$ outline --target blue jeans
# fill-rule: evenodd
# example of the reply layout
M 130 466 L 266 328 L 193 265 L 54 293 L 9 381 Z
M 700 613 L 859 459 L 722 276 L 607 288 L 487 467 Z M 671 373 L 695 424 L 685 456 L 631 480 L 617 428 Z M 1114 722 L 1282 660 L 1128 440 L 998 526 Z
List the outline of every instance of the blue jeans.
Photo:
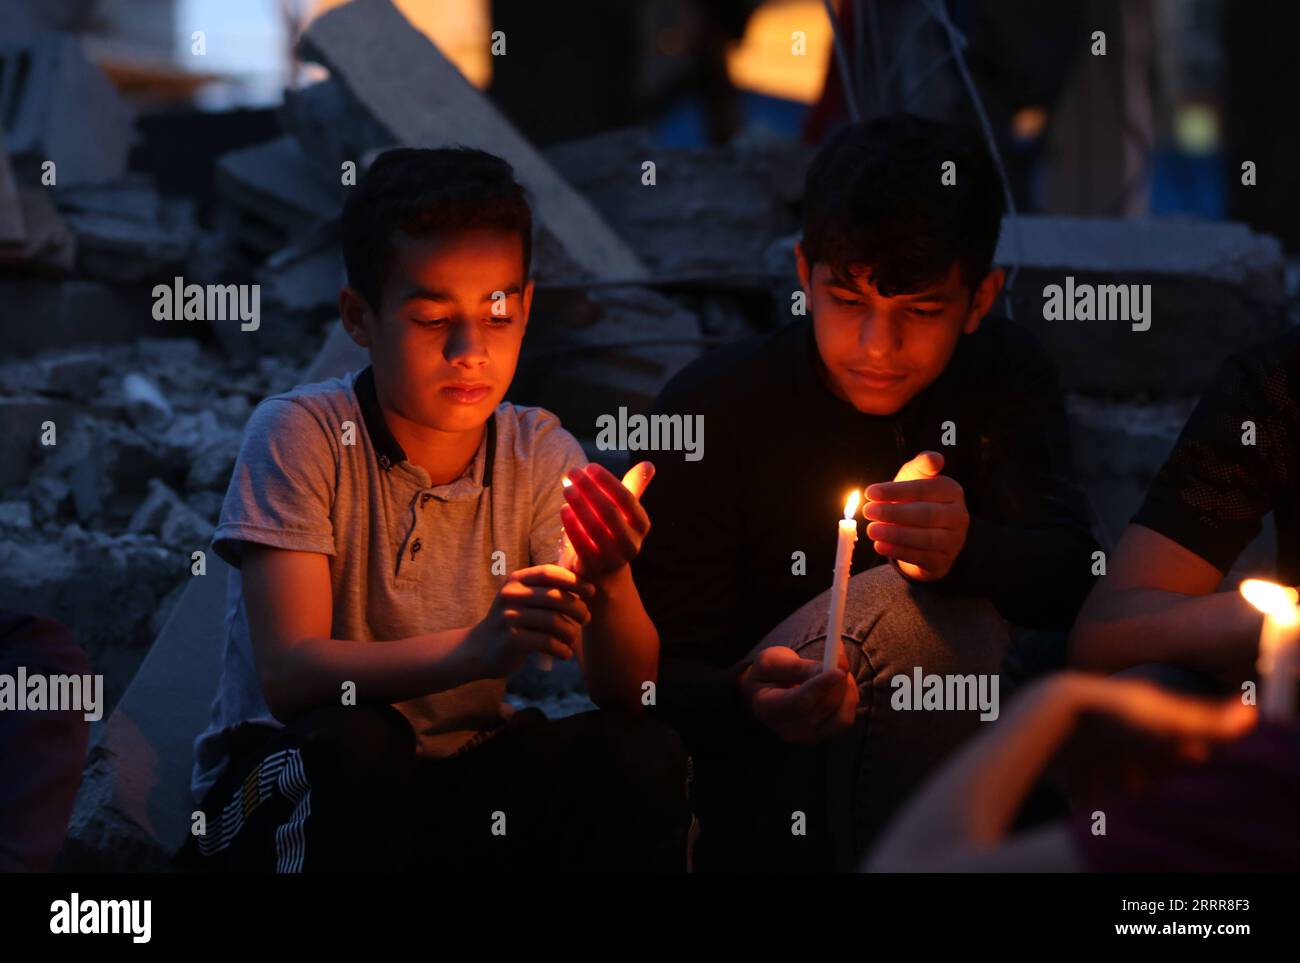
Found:
M 843 633 L 849 668 L 859 687 L 859 705 L 854 727 L 823 747 L 768 747 L 786 761 L 797 759 L 793 787 L 788 778 L 779 790 L 783 806 L 758 830 L 783 852 L 799 848 L 798 836 L 789 840 L 791 820 L 783 807 L 805 804 L 808 821 L 821 820 L 823 858 L 841 870 L 854 866 L 893 813 L 941 762 L 984 724 L 979 709 L 931 711 L 894 709 L 894 675 L 911 676 L 916 666 L 926 675 L 997 677 L 1010 645 L 1009 627 L 989 601 L 942 594 L 906 579 L 886 564 L 855 575 L 848 585 Z M 825 637 L 829 589 L 797 610 L 771 631 L 749 655 L 777 645 L 792 648 L 804 658 L 821 660 Z M 700 815 L 703 837 L 711 831 L 706 812 Z M 801 868 L 816 868 L 814 862 L 796 858 Z

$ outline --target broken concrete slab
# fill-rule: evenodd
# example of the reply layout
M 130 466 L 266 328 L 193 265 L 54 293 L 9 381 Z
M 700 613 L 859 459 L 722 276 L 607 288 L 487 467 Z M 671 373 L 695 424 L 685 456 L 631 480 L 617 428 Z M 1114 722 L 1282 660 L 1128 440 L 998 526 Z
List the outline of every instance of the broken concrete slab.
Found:
M 10 153 L 20 181 L 64 185 L 105 182 L 119 177 L 125 172 L 127 155 L 134 137 L 134 116 L 103 71 L 85 56 L 79 39 L 68 35 L 46 34 L 22 40 L 0 41 L 0 99 Z M 40 181 L 46 162 L 53 162 L 54 181 Z
M 582 192 L 651 270 L 656 280 L 690 280 L 702 285 L 748 285 L 760 290 L 766 287 L 764 256 L 770 243 L 798 228 L 796 206 L 812 151 L 803 145 L 759 144 L 711 149 L 664 148 L 653 144 L 645 129 L 626 128 L 547 148 L 544 157 L 575 187 Z
M 347 282 L 340 240 L 333 231 L 314 231 L 268 257 L 257 276 L 262 288 L 264 303 L 270 308 L 323 320 L 338 310 L 338 291 Z
M 363 107 L 403 145 L 429 148 L 464 143 L 506 158 L 530 193 L 537 223 L 553 235 L 569 259 L 589 276 L 633 280 L 646 276 L 645 267 L 624 241 L 613 232 L 587 200 L 566 183 L 531 145 L 425 36 L 413 27 L 388 0 L 359 0 L 330 10 L 311 24 L 299 44 L 302 57 L 325 65 Z
M 384 148 L 401 146 L 394 134 L 368 113 L 344 83 L 333 76 L 296 90 L 287 90 L 279 116 L 283 125 L 303 147 L 309 163 L 315 166 L 319 176 L 341 183 L 344 163 L 356 163 L 358 172 L 367 168 L 373 155 Z
M 1127 273 L 1202 278 L 1251 289 L 1258 300 L 1271 303 L 1280 300 L 1284 293 L 1281 243 L 1270 236 L 1253 232 L 1246 224 L 1177 217 L 1117 218 L 1022 215 L 1004 221 L 995 260 L 1000 266 L 1018 262 L 1022 271 L 1071 270 L 1095 274 Z
M 999 265 L 1021 264 L 1011 302 L 1015 318 L 1039 336 L 1061 366 L 1063 383 L 1076 390 L 1104 394 L 1145 393 L 1155 398 L 1197 394 L 1206 386 L 1226 355 L 1281 332 L 1287 325 L 1284 308 L 1284 265 L 1280 243 L 1243 225 L 1178 218 L 1111 219 L 1023 216 L 1005 221 L 996 257 Z M 1136 331 L 1128 319 L 1068 321 L 1044 319 L 1045 294 L 1050 285 L 1064 286 L 1072 276 L 1074 285 L 1150 285 L 1150 329 Z
M 221 197 L 237 211 L 235 234 L 241 244 L 264 255 L 283 247 L 292 239 L 312 229 L 318 222 L 337 216 L 345 195 L 339 177 L 332 182 L 323 180 L 293 137 L 286 136 L 225 154 L 217 161 L 216 181 Z
M 58 190 L 56 197 L 62 218 L 76 238 L 77 269 L 81 275 L 116 283 L 142 282 L 157 283 L 183 272 L 198 235 L 192 204 L 186 199 L 162 197 L 149 183 L 137 177 L 108 185 L 86 185 Z

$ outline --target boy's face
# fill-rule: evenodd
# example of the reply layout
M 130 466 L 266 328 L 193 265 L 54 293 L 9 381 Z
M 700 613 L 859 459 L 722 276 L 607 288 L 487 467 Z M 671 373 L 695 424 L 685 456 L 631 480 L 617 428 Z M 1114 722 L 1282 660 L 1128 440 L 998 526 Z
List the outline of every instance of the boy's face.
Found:
M 531 304 L 533 285 L 524 275 L 522 243 L 517 234 L 488 229 L 476 229 L 414 237 L 399 231 L 394 236 L 393 257 L 381 292 L 378 316 L 357 292 L 346 288 L 340 296 L 345 323 L 359 344 L 369 347 L 377 381 L 384 385 L 385 400 L 401 417 L 428 428 L 450 432 L 472 431 L 483 425 L 504 396 L 514 375 Z
M 833 393 L 867 415 L 893 415 L 943 372 L 962 334 L 975 332 L 1002 287 L 1003 272 L 993 271 L 972 291 L 962 280 L 959 265 L 953 263 L 946 277 L 920 291 L 884 298 L 866 281 L 866 270 L 852 269 L 853 286 L 847 288 L 823 261 L 809 267 L 800 244 L 795 248 L 800 278 L 811 305 L 816 343 L 822 364 L 822 378 Z

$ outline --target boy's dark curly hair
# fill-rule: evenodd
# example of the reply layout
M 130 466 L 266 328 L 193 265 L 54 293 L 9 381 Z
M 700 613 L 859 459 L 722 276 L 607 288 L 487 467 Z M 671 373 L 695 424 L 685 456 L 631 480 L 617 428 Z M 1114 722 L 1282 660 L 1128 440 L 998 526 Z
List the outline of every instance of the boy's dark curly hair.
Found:
M 866 268 L 868 281 L 885 297 L 915 292 L 944 276 L 958 262 L 964 282 L 973 289 L 990 272 L 1004 212 L 1002 186 L 990 157 L 979 139 L 954 126 L 909 115 L 896 115 L 841 128 L 821 148 L 806 173 L 802 246 L 810 268 L 817 262 L 827 262 L 838 281 L 851 283 L 849 269 Z M 955 161 L 955 185 L 942 184 L 943 162 Z
M 530 271 L 532 239 L 532 213 L 523 187 L 516 182 L 511 165 L 499 157 L 478 149 L 461 147 L 430 149 L 398 148 L 380 154 L 345 202 L 341 220 L 343 252 L 349 286 L 358 290 L 374 310 L 378 310 L 381 291 L 393 252 L 392 235 L 399 230 L 411 236 L 479 228 L 489 228 L 518 234 L 522 242 L 524 275 Z

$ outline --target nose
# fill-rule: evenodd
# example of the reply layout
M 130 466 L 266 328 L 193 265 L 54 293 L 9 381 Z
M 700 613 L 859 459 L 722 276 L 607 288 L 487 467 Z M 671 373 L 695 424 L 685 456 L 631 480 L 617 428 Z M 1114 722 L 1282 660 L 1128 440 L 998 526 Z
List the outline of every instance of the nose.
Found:
M 868 307 L 860 322 L 859 343 L 866 356 L 875 359 L 884 359 L 900 348 L 897 326 L 892 320 L 887 312 Z
M 449 363 L 467 368 L 480 366 L 487 363 L 486 341 L 478 324 L 472 319 L 461 318 L 453 326 L 444 345 L 444 357 Z

